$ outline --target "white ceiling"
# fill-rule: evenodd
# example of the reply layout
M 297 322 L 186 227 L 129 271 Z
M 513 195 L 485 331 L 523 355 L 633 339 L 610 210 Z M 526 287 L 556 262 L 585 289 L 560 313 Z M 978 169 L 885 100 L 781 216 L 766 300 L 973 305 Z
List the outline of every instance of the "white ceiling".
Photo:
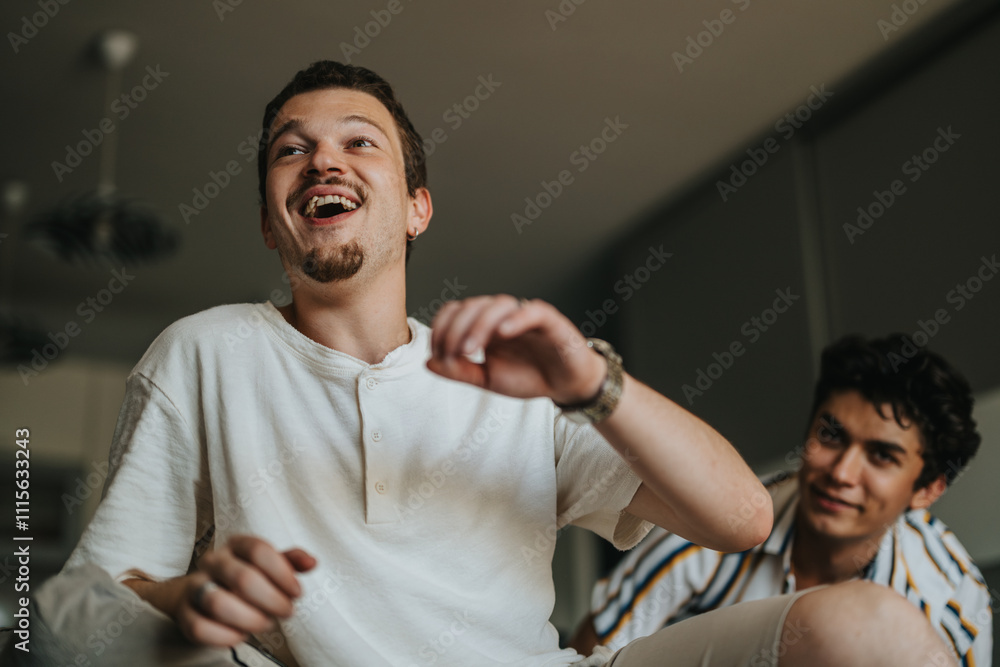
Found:
M 115 122 L 119 151 L 117 175 L 120 190 L 151 205 L 182 233 L 181 252 L 160 264 L 129 268 L 135 279 L 92 323 L 82 320 L 76 307 L 108 284 L 109 269 L 65 266 L 12 236 L 3 243 L 4 261 L 12 263 L 18 311 L 51 331 L 77 320 L 84 332 L 72 342 L 76 352 L 136 357 L 160 328 L 177 317 L 220 303 L 264 298 L 283 286 L 279 262 L 259 241 L 255 168 L 240 144 L 257 132 L 264 105 L 300 68 L 317 59 L 343 59 L 342 47 L 389 5 L 402 8 L 352 60 L 384 75 L 393 85 L 424 137 L 441 127 L 446 136 L 428 161 L 436 218 L 418 241 L 410 266 L 410 312 L 431 301 L 454 279 L 468 288 L 462 296 L 500 291 L 552 299 L 591 260 L 644 216 L 740 151 L 821 85 L 836 93 L 838 83 L 957 2 L 926 3 L 897 31 L 883 35 L 878 22 L 890 19 L 893 3 L 853 0 L 831 3 L 750 0 L 676 3 L 594 0 L 478 2 L 279 2 L 229 0 L 146 3 L 112 0 L 58 4 L 58 12 L 24 44 L 4 46 L 2 77 L 5 103 L 0 110 L 5 150 L 0 180 L 23 179 L 31 189 L 26 219 L 66 197 L 95 187 L 98 158 L 93 154 L 59 183 L 51 166 L 107 115 Z M 140 35 L 139 53 L 122 75 L 126 90 L 141 82 L 148 66 L 170 73 L 125 119 L 103 107 L 104 77 L 84 56 L 95 34 L 106 28 L 125 28 Z M 510 219 L 565 168 L 574 182 L 519 235 Z M 178 209 L 233 159 L 242 169 L 202 213 L 185 223 Z M 570 155 L 599 135 L 609 117 L 629 126 L 583 173 Z M 733 20 L 680 72 L 673 56 L 725 10 Z M 501 84 L 458 128 L 447 111 L 475 92 L 480 77 L 490 77 Z M 0 7 L 3 32 L 21 32 L 24 18 L 40 11 L 38 0 L 10 0 Z M 550 19 L 559 7 L 576 9 L 553 28 Z

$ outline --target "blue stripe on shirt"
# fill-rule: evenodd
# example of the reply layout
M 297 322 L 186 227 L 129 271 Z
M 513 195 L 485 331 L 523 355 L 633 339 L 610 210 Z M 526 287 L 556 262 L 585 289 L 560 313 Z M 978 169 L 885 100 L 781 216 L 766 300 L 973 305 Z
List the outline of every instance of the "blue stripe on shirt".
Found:
M 598 636 L 601 641 L 618 629 L 621 624 L 623 618 L 631 612 L 636 602 L 640 601 L 651 584 L 657 580 L 661 573 L 666 574 L 677 559 L 686 552 L 692 549 L 699 549 L 697 545 L 687 542 L 671 552 L 663 559 L 657 565 L 637 586 L 635 594 L 630 598 L 625 606 L 619 608 L 617 615 L 606 632 L 597 631 Z

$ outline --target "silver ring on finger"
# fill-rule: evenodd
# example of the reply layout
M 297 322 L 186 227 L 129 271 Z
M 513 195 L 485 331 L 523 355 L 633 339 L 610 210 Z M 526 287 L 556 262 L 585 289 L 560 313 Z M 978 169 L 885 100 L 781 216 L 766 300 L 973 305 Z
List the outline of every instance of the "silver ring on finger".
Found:
M 208 580 L 195 589 L 193 596 L 193 602 L 195 607 L 201 610 L 204 610 L 204 603 L 207 595 L 212 592 L 221 588 L 214 581 Z

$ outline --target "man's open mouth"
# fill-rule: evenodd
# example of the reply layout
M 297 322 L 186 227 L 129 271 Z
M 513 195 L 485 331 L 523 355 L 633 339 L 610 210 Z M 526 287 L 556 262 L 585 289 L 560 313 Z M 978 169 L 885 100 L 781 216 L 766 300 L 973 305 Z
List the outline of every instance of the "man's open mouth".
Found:
M 318 195 L 309 199 L 302 210 L 303 217 L 320 219 L 333 217 L 340 214 L 357 209 L 361 205 L 344 196 L 338 195 Z

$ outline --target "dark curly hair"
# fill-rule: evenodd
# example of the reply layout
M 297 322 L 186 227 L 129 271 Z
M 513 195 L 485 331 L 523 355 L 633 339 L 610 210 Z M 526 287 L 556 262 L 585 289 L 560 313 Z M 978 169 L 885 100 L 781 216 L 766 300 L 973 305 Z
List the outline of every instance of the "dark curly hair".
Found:
M 308 68 L 299 71 L 293 78 L 266 106 L 262 122 L 262 129 L 258 149 L 258 169 L 260 205 L 266 205 L 267 154 L 270 143 L 270 127 L 283 105 L 294 96 L 312 91 L 333 88 L 346 88 L 371 95 L 384 105 L 394 119 L 401 140 L 408 194 L 414 196 L 418 188 L 426 187 L 427 181 L 426 158 L 421 137 L 415 129 L 387 81 L 369 69 L 340 63 L 335 61 L 324 60 L 312 63 Z M 407 241 L 407 258 L 413 242 Z
M 924 487 L 944 473 L 949 486 L 977 452 L 981 439 L 972 416 L 973 400 L 969 383 L 940 356 L 915 344 L 910 337 L 900 334 L 892 334 L 884 338 L 867 340 L 859 336 L 848 336 L 828 346 L 822 353 L 820 376 L 815 389 L 812 411 L 813 419 L 822 404 L 836 391 L 855 390 L 872 403 L 883 417 L 882 406 L 891 404 L 894 418 L 902 427 L 904 420 L 911 421 L 918 427 L 922 436 L 924 467 L 914 486 L 915 490 Z

